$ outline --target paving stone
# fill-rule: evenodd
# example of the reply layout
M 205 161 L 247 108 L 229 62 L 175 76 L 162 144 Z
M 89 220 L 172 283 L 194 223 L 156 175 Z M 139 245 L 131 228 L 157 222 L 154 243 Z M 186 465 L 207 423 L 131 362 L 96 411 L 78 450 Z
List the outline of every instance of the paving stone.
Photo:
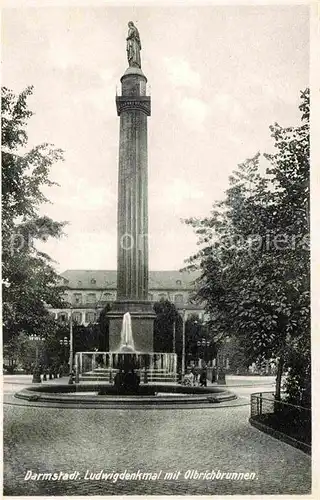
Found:
M 133 494 L 190 494 L 194 495 L 235 494 L 306 494 L 310 492 L 311 458 L 302 452 L 255 429 L 248 424 L 249 407 L 219 408 L 204 410 L 88 410 L 21 407 L 4 405 L 4 491 L 6 495 L 82 495 Z M 163 471 L 162 478 L 156 481 L 133 480 L 112 482 L 108 480 L 89 481 L 84 479 L 86 470 L 97 473 L 102 469 L 106 472 L 156 472 Z M 217 480 L 188 480 L 183 478 L 186 471 L 193 469 L 202 472 L 213 470 L 223 472 L 256 472 L 256 479 L 248 481 Z M 38 472 L 66 472 L 79 471 L 81 477 L 75 481 L 24 481 L 27 470 Z M 166 472 L 180 471 L 180 478 L 164 481 L 163 477 Z

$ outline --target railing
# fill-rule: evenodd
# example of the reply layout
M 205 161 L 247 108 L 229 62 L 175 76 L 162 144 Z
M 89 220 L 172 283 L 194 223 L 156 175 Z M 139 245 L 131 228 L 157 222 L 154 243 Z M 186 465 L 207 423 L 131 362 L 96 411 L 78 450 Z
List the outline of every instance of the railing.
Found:
M 274 393 L 270 392 L 263 393 L 257 393 L 251 394 L 251 417 L 255 417 L 259 415 L 259 416 L 265 414 L 270 414 L 274 413 L 275 403 L 275 397 Z
M 285 401 L 275 399 L 275 394 L 270 392 L 251 394 L 251 415 L 250 422 L 253 423 L 257 422 L 274 431 L 288 437 L 290 444 L 298 443 L 297 447 L 303 448 L 299 444 L 311 449 L 311 418 L 312 416 L 311 409 L 297 405 L 292 404 Z
M 75 358 L 75 374 L 77 383 L 82 375 L 88 375 L 100 372 L 100 378 L 104 373 L 111 381 L 115 373 L 130 359 L 130 362 L 136 371 L 143 374 L 147 373 L 149 382 L 158 377 L 170 377 L 176 380 L 177 366 L 177 358 L 176 354 L 170 353 L 139 353 L 141 352 L 129 353 L 101 352 L 77 352 Z

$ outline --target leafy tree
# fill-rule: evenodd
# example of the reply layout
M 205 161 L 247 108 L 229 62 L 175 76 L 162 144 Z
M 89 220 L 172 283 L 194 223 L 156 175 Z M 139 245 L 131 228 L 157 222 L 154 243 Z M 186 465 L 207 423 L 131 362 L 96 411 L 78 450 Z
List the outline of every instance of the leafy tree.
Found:
M 39 340 L 37 341 L 31 340 L 29 336 L 26 333 L 22 332 L 12 338 L 8 343 L 4 345 L 4 369 L 9 373 L 14 373 L 19 368 L 26 371 L 27 373 L 31 373 L 35 361 L 36 345 L 36 341 L 38 344 L 38 362 L 45 365 L 46 360 L 45 343 Z
M 199 353 L 199 349 L 198 342 L 200 342 L 206 333 L 204 329 L 203 324 L 200 320 L 198 316 L 195 314 L 188 317 L 186 321 L 185 329 L 186 343 L 186 352 L 194 359 L 198 357 Z
M 204 359 L 207 361 L 211 359 L 216 357 L 216 343 L 210 329 L 207 324 L 205 324 L 203 320 L 201 320 L 197 314 L 191 314 L 186 321 L 185 330 L 185 334 L 186 352 L 188 356 L 195 360 L 199 358 Z
M 310 332 L 309 260 L 308 242 L 309 224 L 309 90 L 301 93 L 302 124 L 298 127 L 283 128 L 276 124 L 270 128 L 275 142 L 275 154 L 259 154 L 241 164 L 231 177 L 225 200 L 214 204 L 210 216 L 203 219 L 188 218 L 187 223 L 193 227 L 199 239 L 200 251 L 189 259 L 189 267 L 200 267 L 202 272 L 198 282 L 198 297 L 205 303 L 213 324 L 220 336 L 234 335 L 239 339 L 249 362 L 276 359 L 278 364 L 276 395 L 280 397 L 281 378 L 284 368 L 294 375 L 296 369 L 293 360 L 300 356 L 304 358 L 304 367 L 300 376 L 300 390 L 309 385 L 310 361 L 310 352 L 307 348 L 302 355 L 300 345 L 309 345 Z M 263 173 L 263 165 L 267 162 L 268 167 Z
M 177 325 L 179 325 L 181 319 L 179 314 L 174 304 L 167 300 L 162 300 L 154 304 L 154 310 L 156 314 L 156 318 L 154 324 L 154 348 L 156 352 L 173 352 L 173 332 L 174 324 L 176 321 L 176 339 L 179 343 L 177 336 Z
M 232 337 L 230 340 L 230 345 L 228 353 L 229 357 L 229 363 L 232 368 L 232 373 L 236 373 L 240 375 L 243 374 L 248 374 L 248 369 L 250 365 L 247 359 L 246 352 L 242 345 L 238 342 L 236 337 Z
M 168 300 L 162 300 L 154 304 L 154 310 L 157 316 L 154 325 L 154 348 L 156 352 L 173 352 L 173 333 L 175 327 L 175 351 L 178 357 L 178 366 L 181 367 L 182 359 L 182 337 L 183 323 L 182 316 L 178 311 L 173 303 Z M 199 347 L 198 342 L 204 338 L 210 342 L 210 346 L 205 349 L 208 358 L 214 357 L 216 353 L 215 346 L 212 336 L 208 334 L 208 329 L 195 313 L 187 318 L 185 325 L 185 345 L 186 361 L 189 358 L 196 359 L 200 357 L 204 357 L 204 350 L 201 346 Z
M 109 350 L 109 322 L 108 313 L 111 309 L 111 307 L 110 303 L 107 303 L 100 313 L 98 320 L 98 332 L 97 336 L 98 342 L 98 347 L 99 351 L 103 352 Z
M 46 253 L 38 251 L 34 242 L 52 237 L 60 237 L 65 223 L 57 222 L 46 216 L 40 215 L 40 206 L 49 201 L 43 193 L 43 187 L 55 184 L 49 178 L 51 167 L 58 161 L 63 160 L 63 152 L 49 144 L 41 144 L 27 151 L 28 139 L 26 126 L 33 113 L 27 107 L 27 97 L 32 94 L 32 86 L 26 89 L 17 96 L 5 86 L 2 90 L 2 249 L 3 267 L 2 271 L 3 285 L 3 330 L 5 343 L 21 332 L 45 335 L 52 329 L 53 323 L 47 309 L 48 305 L 55 307 L 62 307 L 60 280 L 52 265 L 52 260 Z

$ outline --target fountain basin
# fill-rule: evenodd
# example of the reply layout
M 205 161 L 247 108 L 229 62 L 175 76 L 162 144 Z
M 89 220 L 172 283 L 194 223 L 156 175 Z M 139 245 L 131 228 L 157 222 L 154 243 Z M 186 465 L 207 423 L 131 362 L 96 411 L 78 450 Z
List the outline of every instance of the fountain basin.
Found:
M 33 386 L 26 388 L 15 394 L 15 398 L 30 402 L 43 403 L 53 403 L 61 406 L 83 408 L 127 409 L 128 408 L 136 409 L 141 408 L 146 409 L 151 408 L 166 409 L 177 408 L 181 409 L 200 408 L 208 408 L 213 407 L 225 402 L 235 401 L 237 396 L 224 388 L 218 387 L 194 387 L 182 386 L 175 384 L 159 384 L 141 385 L 135 394 L 121 393 L 115 386 L 107 384 L 90 383 L 86 384 L 69 385 L 65 384 L 56 384 L 41 386 Z

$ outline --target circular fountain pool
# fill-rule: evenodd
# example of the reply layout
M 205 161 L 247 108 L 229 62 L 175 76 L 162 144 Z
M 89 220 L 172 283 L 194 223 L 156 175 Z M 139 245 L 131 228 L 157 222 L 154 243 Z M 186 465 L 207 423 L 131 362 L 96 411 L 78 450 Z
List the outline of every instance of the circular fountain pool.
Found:
M 97 383 L 95 384 L 79 384 L 73 385 L 59 384 L 31 386 L 15 394 L 15 398 L 31 403 L 59 406 L 64 407 L 117 409 L 136 408 L 156 408 L 160 409 L 183 408 L 210 408 L 226 402 L 236 401 L 237 396 L 231 392 L 221 387 L 197 387 L 183 386 L 176 384 L 152 384 L 140 385 L 136 392 L 119 391 L 114 385 Z

